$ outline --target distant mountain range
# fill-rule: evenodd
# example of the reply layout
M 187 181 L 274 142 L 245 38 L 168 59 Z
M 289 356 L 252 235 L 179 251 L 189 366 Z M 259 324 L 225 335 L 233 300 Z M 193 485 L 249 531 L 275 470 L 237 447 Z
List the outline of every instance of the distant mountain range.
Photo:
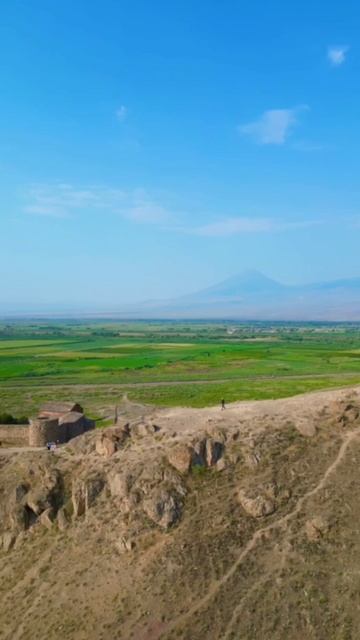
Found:
M 192 294 L 166 301 L 150 301 L 124 309 L 121 315 L 140 318 L 221 319 L 266 320 L 310 320 L 333 321 L 360 320 L 360 278 L 356 278 L 303 285 L 286 285 L 271 279 L 257 271 L 247 271 L 236 276 L 231 277 L 215 285 Z
M 168 300 L 155 300 L 134 304 L 118 304 L 114 309 L 101 311 L 97 308 L 83 305 L 81 309 L 61 308 L 45 308 L 9 314 L 0 308 L 0 315 L 6 316 L 39 317 L 79 317 L 133 319 L 223 319 L 246 320 L 339 321 L 360 321 L 360 278 L 347 279 L 303 285 L 286 285 L 271 279 L 257 271 L 246 271 L 198 292 Z

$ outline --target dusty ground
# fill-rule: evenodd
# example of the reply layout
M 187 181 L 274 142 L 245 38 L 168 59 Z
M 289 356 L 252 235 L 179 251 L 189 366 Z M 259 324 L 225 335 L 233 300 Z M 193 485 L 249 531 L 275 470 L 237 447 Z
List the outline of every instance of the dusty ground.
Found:
M 0 531 L 3 546 L 0 556 L 0 640 L 66 639 L 87 640 L 130 639 L 137 640 L 204 639 L 279 640 L 358 640 L 360 624 L 360 501 L 358 472 L 360 460 L 360 388 L 345 391 L 316 393 L 284 400 L 230 404 L 227 408 L 195 409 L 147 410 L 138 406 L 127 433 L 122 430 L 85 434 L 53 455 L 43 451 L 0 451 Z

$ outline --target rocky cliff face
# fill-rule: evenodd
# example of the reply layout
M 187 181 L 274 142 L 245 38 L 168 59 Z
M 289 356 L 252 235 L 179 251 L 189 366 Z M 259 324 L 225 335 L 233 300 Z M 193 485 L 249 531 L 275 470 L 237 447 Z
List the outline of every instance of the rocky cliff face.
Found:
M 96 504 L 101 512 L 101 506 L 113 499 L 117 514 L 130 514 L 133 522 L 146 517 L 161 528 L 166 529 L 175 524 L 181 517 L 187 489 L 185 478 L 193 468 L 204 469 L 214 468 L 224 454 L 224 435 L 220 441 L 206 435 L 194 437 L 187 443 L 178 442 L 174 435 L 174 444 L 169 438 L 163 443 L 164 434 L 154 437 L 161 430 L 150 422 L 144 422 L 113 427 L 81 436 L 56 454 L 40 451 L 28 456 L 25 451 L 8 458 L 2 498 L 0 505 L 3 549 L 9 550 L 17 542 L 29 539 L 30 530 L 42 524 L 49 528 L 51 523 L 63 529 L 79 518 L 87 515 Z
M 358 390 L 308 395 L 290 400 L 233 405 L 222 413 L 218 409 L 158 411 L 150 418 L 87 433 L 54 452 L 0 452 L 0 639 L 29 638 L 139 639 L 180 638 L 191 640 L 210 638 L 317 638 L 355 638 L 359 620 L 351 601 L 357 592 L 357 576 L 360 569 L 360 543 L 356 534 L 359 513 L 357 465 L 360 461 L 360 399 Z

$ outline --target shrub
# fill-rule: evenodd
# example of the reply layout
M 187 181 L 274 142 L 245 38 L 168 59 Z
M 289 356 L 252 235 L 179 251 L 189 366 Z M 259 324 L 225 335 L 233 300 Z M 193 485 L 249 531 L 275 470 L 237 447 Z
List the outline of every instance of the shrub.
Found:
M 24 416 L 22 416 L 18 418 L 14 417 L 12 414 L 5 412 L 0 412 L 0 424 L 14 425 L 23 424 L 28 424 L 29 422 L 28 417 Z

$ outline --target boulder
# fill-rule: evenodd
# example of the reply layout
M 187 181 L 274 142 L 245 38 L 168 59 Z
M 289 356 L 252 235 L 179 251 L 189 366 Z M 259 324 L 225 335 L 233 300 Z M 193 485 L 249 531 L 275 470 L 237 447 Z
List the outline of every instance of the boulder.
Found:
M 30 510 L 20 504 L 11 510 L 9 514 L 9 521 L 11 529 L 17 532 L 23 531 L 33 524 L 33 521 L 36 517 L 34 513 Z
M 192 463 L 193 465 L 202 466 L 206 466 L 206 441 L 207 440 L 203 439 L 197 441 L 193 443 L 193 456 Z
M 159 488 L 150 496 L 143 501 L 143 509 L 146 515 L 154 522 L 161 527 L 167 529 L 178 521 L 181 515 L 182 509 L 182 504 L 177 494 L 161 488 Z
M 39 522 L 48 529 L 52 528 L 55 516 L 54 510 L 51 507 L 43 511 L 39 517 Z
M 107 479 L 110 490 L 111 495 L 116 497 L 125 498 L 129 493 L 133 480 L 131 475 L 120 471 L 114 470 L 108 474 Z
M 264 492 L 259 493 L 252 491 L 241 489 L 238 493 L 238 498 L 241 505 L 245 512 L 249 515 L 257 518 L 269 515 L 275 512 L 276 508 L 275 501 Z
M 316 426 L 314 422 L 312 422 L 310 417 L 306 417 L 308 418 L 301 420 L 297 420 L 294 424 L 295 427 L 298 432 L 302 435 L 306 437 L 311 437 L 315 436 L 317 431 Z
M 26 502 L 29 508 L 37 515 L 41 513 L 52 506 L 51 503 L 51 497 L 45 487 L 41 487 L 32 490 L 28 493 L 26 498 Z
M 178 471 L 183 474 L 185 474 L 189 472 L 191 468 L 193 460 L 194 455 L 194 451 L 189 445 L 185 444 L 179 444 L 169 450 L 168 457 L 168 462 Z
M 13 494 L 13 503 L 17 504 L 23 502 L 23 500 L 29 489 L 29 485 L 26 483 L 21 483 L 15 487 Z
M 115 546 L 118 551 L 121 554 L 129 552 L 133 550 L 135 546 L 135 542 L 129 538 L 123 537 L 122 536 Z
M 272 480 L 270 480 L 262 485 L 261 488 L 265 495 L 271 499 L 274 500 L 278 494 L 278 488 L 276 482 Z
M 85 492 L 83 483 L 79 484 L 73 484 L 72 491 L 72 496 L 71 496 L 73 507 L 73 517 L 75 518 L 79 517 L 85 513 Z
M 207 438 L 205 442 L 205 458 L 206 466 L 209 467 L 214 466 L 218 462 L 221 457 L 223 453 L 224 448 L 224 444 L 211 438 Z
M 221 441 L 208 437 L 209 438 L 204 438 L 198 441 L 193 444 L 193 457 L 192 464 L 201 466 L 210 467 L 214 466 L 222 456 L 224 451 L 224 445 Z
M 62 481 L 61 475 L 58 469 L 51 468 L 46 468 L 41 483 L 46 490 L 47 490 L 49 495 L 56 496 L 57 492 L 61 491 L 61 479 Z
M 259 452 L 253 451 L 251 451 L 244 454 L 244 458 L 245 464 L 249 469 L 254 469 L 259 465 L 261 457 Z
M 11 549 L 14 545 L 16 540 L 16 536 L 11 532 L 5 532 L 2 537 L 1 542 L 2 540 L 2 547 L 5 552 L 7 552 L 11 550 Z
M 140 437 L 142 437 L 150 435 L 154 435 L 159 429 L 160 428 L 151 423 L 147 423 L 141 422 L 142 423 L 138 423 L 131 426 L 131 436 Z
M 51 507 L 55 506 L 61 494 L 62 488 L 62 479 L 58 470 L 53 468 L 46 467 L 45 469 L 41 469 L 39 474 L 34 479 L 31 483 L 31 487 L 26 496 L 26 503 L 29 508 L 34 514 L 38 515 Z
M 62 507 L 58 511 L 56 519 L 57 521 L 57 525 L 60 531 L 64 531 L 68 526 L 69 523 L 68 520 L 65 509 L 66 508 Z
M 113 455 L 118 449 L 116 440 L 108 437 L 100 436 L 96 441 L 96 452 L 100 455 L 105 457 L 109 457 Z
M 103 490 L 105 485 L 104 480 L 100 475 L 87 478 L 84 483 L 85 501 L 85 510 L 88 510 L 94 503 L 96 499 L 100 494 Z
M 82 515 L 92 506 L 98 496 L 102 491 L 105 484 L 103 478 L 97 475 L 79 480 L 73 483 L 72 492 L 72 496 L 73 512 L 74 518 L 80 517 Z
M 222 442 L 211 438 L 204 438 L 194 442 L 191 444 L 182 443 L 178 444 L 171 449 L 168 454 L 168 460 L 171 465 L 181 473 L 185 474 L 189 472 L 192 466 L 200 466 L 211 467 L 216 465 L 222 457 L 224 450 L 224 446 Z
M 346 427 L 348 425 L 359 421 L 360 412 L 358 407 L 351 397 L 350 397 L 339 400 L 336 400 L 330 404 L 329 409 L 330 409 L 330 413 L 342 427 Z
M 127 424 L 122 427 L 115 427 L 104 430 L 100 432 L 96 440 L 95 448 L 97 453 L 105 457 L 110 457 L 120 449 L 129 435 L 129 425 Z
M 14 546 L 14 549 L 19 549 L 24 543 L 26 539 L 26 533 L 24 530 L 17 535 Z
M 217 462 L 215 466 L 217 471 L 222 471 L 226 469 L 226 463 L 224 459 L 225 458 L 220 458 Z
M 329 528 L 329 523 L 321 516 L 317 516 L 312 519 L 306 522 L 305 529 L 307 537 L 310 542 L 314 542 L 318 541 L 328 532 Z
M 77 455 L 88 455 L 94 452 L 95 450 L 97 438 L 97 433 L 89 432 L 90 433 L 85 433 L 74 438 L 66 445 L 66 450 Z
M 359 419 L 359 408 L 354 404 L 350 402 L 345 404 L 341 417 L 341 420 L 344 425 L 351 424 L 358 421 Z

